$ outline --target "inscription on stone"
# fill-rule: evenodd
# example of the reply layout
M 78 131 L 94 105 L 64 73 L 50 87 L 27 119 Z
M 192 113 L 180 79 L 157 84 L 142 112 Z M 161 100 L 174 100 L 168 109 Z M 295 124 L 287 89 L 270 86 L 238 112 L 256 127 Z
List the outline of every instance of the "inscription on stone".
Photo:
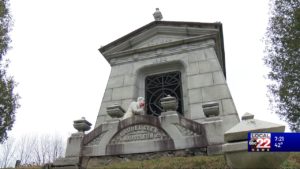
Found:
M 118 144 L 122 143 L 139 141 L 144 140 L 159 140 L 170 139 L 170 137 L 165 134 L 162 130 L 154 126 L 142 124 L 137 124 L 139 125 L 130 126 L 122 130 L 111 140 L 110 144 Z

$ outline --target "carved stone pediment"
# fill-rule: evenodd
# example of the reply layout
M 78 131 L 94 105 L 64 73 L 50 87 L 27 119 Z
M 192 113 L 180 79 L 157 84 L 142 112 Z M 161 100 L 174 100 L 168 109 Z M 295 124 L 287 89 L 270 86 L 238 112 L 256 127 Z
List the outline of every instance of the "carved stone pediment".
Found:
M 104 46 L 99 49 L 106 59 L 110 62 L 110 60 L 117 57 L 128 56 L 128 55 L 140 52 L 145 52 L 158 49 L 175 46 L 183 44 L 191 43 L 211 39 L 215 40 L 217 42 L 216 47 L 220 50 L 216 52 L 219 53 L 221 58 L 223 55 L 223 41 L 217 41 L 222 38 L 222 28 L 221 23 L 205 23 L 183 22 L 154 21 L 148 24 Z
M 147 47 L 154 46 L 162 44 L 176 41 L 185 39 L 189 37 L 182 35 L 175 35 L 161 34 L 157 34 L 152 37 L 141 42 L 137 44 L 132 47 L 131 48 L 131 49 L 135 49 Z

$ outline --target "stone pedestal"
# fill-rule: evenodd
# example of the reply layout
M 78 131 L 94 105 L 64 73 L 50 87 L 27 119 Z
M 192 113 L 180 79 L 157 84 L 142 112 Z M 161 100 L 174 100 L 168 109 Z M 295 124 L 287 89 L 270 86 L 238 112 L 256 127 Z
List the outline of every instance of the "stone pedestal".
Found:
M 226 132 L 224 138 L 227 143 L 222 146 L 225 156 L 227 164 L 233 169 L 255 168 L 256 169 L 274 169 L 278 168 L 284 160 L 288 157 L 289 153 L 283 152 L 248 152 L 248 132 L 263 132 L 261 133 L 268 132 L 284 132 L 285 126 L 264 121 L 253 119 L 255 116 L 249 113 L 246 113 L 242 118 L 241 122 Z
M 67 146 L 66 151 L 65 157 L 79 157 L 80 155 L 81 147 L 81 143 L 84 136 L 84 133 L 75 133 L 71 135 L 72 136 L 68 138 Z
M 79 169 L 81 165 L 81 159 L 80 161 L 82 154 L 82 145 L 83 139 L 85 135 L 84 133 L 90 129 L 91 123 L 84 119 L 86 118 L 82 117 L 81 119 L 77 120 L 74 121 L 73 126 L 78 132 L 71 135 L 72 136 L 68 138 L 66 151 L 65 156 L 65 158 L 61 158 L 56 160 L 53 162 L 53 166 L 54 168 L 67 169 Z

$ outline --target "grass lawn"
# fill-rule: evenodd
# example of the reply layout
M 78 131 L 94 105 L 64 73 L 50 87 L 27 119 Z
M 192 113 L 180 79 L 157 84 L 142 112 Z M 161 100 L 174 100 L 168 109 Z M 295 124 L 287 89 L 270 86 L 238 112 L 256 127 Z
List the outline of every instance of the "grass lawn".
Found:
M 149 169 L 229 169 L 229 168 L 226 164 L 226 162 L 223 155 L 219 155 L 215 156 L 205 156 L 183 157 L 165 157 L 157 159 L 140 161 L 131 161 L 125 162 L 111 163 L 107 165 L 99 167 L 96 168 L 98 169 L 116 169 L 114 168 L 123 169 L 129 169 L 133 168 L 142 169 L 142 168 Z M 289 157 L 280 167 L 280 169 L 300 169 L 300 153 L 291 153 Z
M 218 155 L 216 156 L 205 156 L 183 157 L 164 157 L 156 159 L 150 160 L 139 161 L 113 162 L 103 166 L 96 167 L 95 169 L 133 169 L 131 168 L 140 169 L 195 169 L 229 169 L 229 167 L 227 166 L 223 155 Z M 290 153 L 290 155 L 288 159 L 280 166 L 280 169 L 300 169 L 300 153 Z M 18 168 L 21 169 L 40 169 L 38 168 Z

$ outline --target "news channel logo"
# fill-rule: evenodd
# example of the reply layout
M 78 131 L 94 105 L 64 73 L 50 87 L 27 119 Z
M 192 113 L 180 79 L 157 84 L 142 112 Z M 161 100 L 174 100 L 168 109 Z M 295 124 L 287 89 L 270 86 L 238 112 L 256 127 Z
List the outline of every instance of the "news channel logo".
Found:
M 269 152 L 271 148 L 271 133 L 248 133 L 250 134 L 248 140 L 248 150 L 252 152 Z

